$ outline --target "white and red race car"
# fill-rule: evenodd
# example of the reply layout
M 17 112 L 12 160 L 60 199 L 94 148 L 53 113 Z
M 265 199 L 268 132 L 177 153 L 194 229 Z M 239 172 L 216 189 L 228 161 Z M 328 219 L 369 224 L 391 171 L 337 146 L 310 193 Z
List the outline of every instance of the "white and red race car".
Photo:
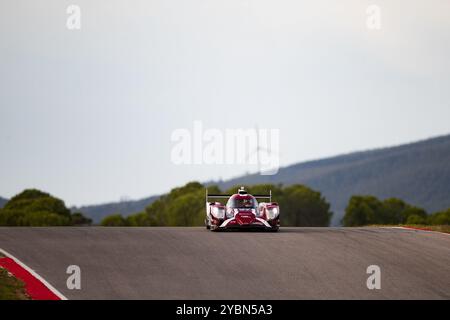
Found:
M 269 195 L 254 195 L 248 194 L 244 187 L 240 187 L 237 194 L 230 195 L 218 194 L 208 194 L 208 190 L 206 190 L 206 213 L 205 226 L 212 231 L 231 229 L 258 229 L 274 231 L 278 231 L 280 224 L 280 210 L 277 202 L 272 202 L 271 190 Z M 216 199 L 219 198 L 229 198 L 225 206 L 219 202 L 210 202 L 209 199 Z M 255 200 L 260 198 L 265 199 L 269 199 L 269 202 L 263 202 L 259 203 Z

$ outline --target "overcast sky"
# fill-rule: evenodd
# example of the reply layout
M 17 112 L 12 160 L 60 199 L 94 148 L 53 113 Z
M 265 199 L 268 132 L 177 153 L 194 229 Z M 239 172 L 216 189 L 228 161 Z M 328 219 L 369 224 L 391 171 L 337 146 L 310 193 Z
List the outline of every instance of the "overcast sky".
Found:
M 73 205 L 116 201 L 123 197 L 138 198 L 167 191 L 190 180 L 224 179 L 257 170 L 254 166 L 232 165 L 176 165 L 171 161 L 172 131 L 181 128 L 192 130 L 194 120 L 200 120 L 206 128 L 280 128 L 280 161 L 282 165 L 359 150 L 399 144 L 450 132 L 450 0 L 389 1 L 203 0 L 112 1 L 108 0 L 35 1 L 1 0 L 0 9 L 0 196 L 10 197 L 26 188 L 35 187 L 49 192 Z M 68 30 L 66 9 L 71 3 L 81 7 L 81 30 Z M 381 30 L 372 30 L 367 27 L 367 6 L 376 4 L 381 10 Z

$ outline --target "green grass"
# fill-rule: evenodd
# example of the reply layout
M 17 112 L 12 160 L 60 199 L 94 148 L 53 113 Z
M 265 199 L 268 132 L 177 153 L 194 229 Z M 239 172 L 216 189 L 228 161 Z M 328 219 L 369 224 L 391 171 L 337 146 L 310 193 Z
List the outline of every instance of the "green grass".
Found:
M 409 227 L 423 229 L 433 231 L 443 232 L 446 233 L 450 233 L 450 225 L 399 225 L 405 227 Z
M 400 225 L 370 225 L 370 227 L 408 227 L 421 229 L 425 230 L 441 232 L 446 233 L 450 233 L 450 225 L 418 225 L 412 224 L 408 225 L 402 224 Z
M 0 300 L 28 300 L 30 299 L 26 292 L 24 287 L 24 283 L 20 280 L 8 274 L 6 270 L 0 267 Z

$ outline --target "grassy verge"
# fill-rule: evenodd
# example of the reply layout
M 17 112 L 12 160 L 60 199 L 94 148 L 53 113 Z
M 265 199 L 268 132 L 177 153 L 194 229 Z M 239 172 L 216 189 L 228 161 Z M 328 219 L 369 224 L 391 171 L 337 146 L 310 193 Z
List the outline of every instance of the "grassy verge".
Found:
M 421 229 L 425 230 L 442 232 L 446 233 L 450 233 L 450 225 L 399 225 L 403 227 L 408 227 Z
M 0 267 L 0 300 L 28 300 L 30 299 L 26 292 L 24 287 L 24 283 L 20 280 L 12 276 L 8 273 L 6 269 Z M 5 257 L 0 251 L 0 258 Z
M 29 296 L 27 295 L 24 287 L 24 283 L 20 280 L 12 276 L 4 269 L 0 267 L 0 300 L 29 300 Z
M 431 231 L 435 231 L 439 232 L 448 233 L 450 234 L 450 225 L 416 225 L 412 224 L 410 225 L 371 225 L 369 226 L 378 227 L 407 227 L 425 230 Z

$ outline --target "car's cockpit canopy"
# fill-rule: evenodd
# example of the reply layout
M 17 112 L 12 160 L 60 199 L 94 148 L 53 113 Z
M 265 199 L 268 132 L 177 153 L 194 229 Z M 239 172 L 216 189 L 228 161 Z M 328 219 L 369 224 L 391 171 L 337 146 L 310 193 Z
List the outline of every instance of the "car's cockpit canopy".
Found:
M 241 195 L 237 194 L 230 197 L 228 201 L 226 206 L 229 208 L 246 209 L 256 209 L 258 206 L 257 200 L 252 196 L 250 195 Z

